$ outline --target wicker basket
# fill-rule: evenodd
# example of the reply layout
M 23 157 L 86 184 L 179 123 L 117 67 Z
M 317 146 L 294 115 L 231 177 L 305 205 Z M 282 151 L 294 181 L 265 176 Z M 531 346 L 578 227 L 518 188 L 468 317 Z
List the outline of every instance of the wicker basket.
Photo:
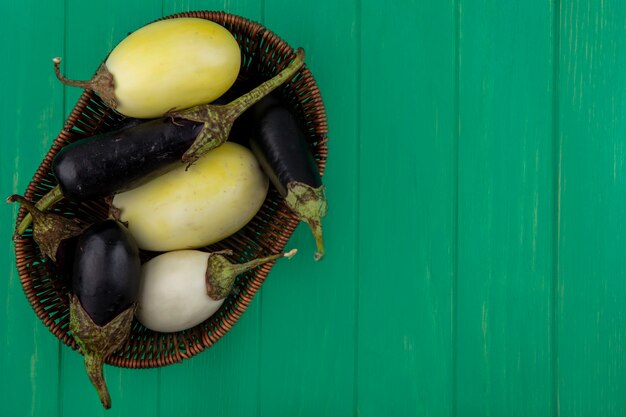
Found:
M 206 321 L 186 331 L 165 334 L 151 331 L 135 321 L 128 342 L 108 357 L 107 364 L 130 368 L 160 367 L 190 358 L 212 345 L 227 333 L 247 308 L 272 267 L 271 262 L 239 277 L 234 290 L 227 298 L 219 311 Z M 30 228 L 15 244 L 17 268 L 25 294 L 39 318 L 65 344 L 76 350 L 77 346 L 69 331 L 68 284 L 57 276 L 51 263 L 43 257 L 33 240 Z M 212 20 L 226 27 L 235 36 L 242 53 L 242 69 L 233 89 L 246 89 L 274 76 L 291 60 L 294 51 L 288 44 L 259 24 L 237 16 L 220 12 L 189 12 L 165 17 L 197 17 Z M 237 254 L 231 260 L 241 262 L 259 256 L 281 251 L 299 222 L 288 209 L 276 190 L 271 186 L 266 201 L 254 219 L 239 232 L 219 243 L 203 248 L 208 251 L 230 248 Z M 81 96 L 61 131 L 39 167 L 25 193 L 27 199 L 37 201 L 57 184 L 50 168 L 53 158 L 63 146 L 86 137 L 111 129 L 124 118 L 110 109 L 92 91 L 86 90 Z M 327 152 L 327 127 L 325 110 L 315 81 L 309 70 L 303 67 L 289 84 L 282 86 L 279 91 L 295 113 L 306 130 L 308 140 L 321 172 L 324 170 Z M 104 201 L 95 201 L 79 204 L 64 200 L 54 206 L 54 211 L 89 222 L 106 219 L 108 206 Z M 144 261 L 153 257 L 157 253 L 141 252 Z M 22 208 L 18 216 L 18 223 L 26 213 Z

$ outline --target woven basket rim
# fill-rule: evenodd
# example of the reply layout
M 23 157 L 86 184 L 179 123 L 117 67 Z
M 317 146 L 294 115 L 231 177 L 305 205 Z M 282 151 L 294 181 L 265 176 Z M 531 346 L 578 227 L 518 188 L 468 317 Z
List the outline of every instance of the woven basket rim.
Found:
M 129 368 L 146 368 L 161 367 L 188 359 L 210 347 L 224 336 L 244 313 L 266 278 L 274 262 L 258 267 L 249 283 L 248 290 L 235 295 L 231 309 L 221 318 L 212 332 L 197 332 L 211 321 L 224 309 L 225 303 L 215 315 L 204 323 L 184 332 L 157 334 L 162 345 L 173 346 L 166 354 L 145 358 L 136 358 L 132 356 L 136 348 L 140 352 L 141 346 L 131 346 L 129 357 L 110 355 L 106 362 L 110 365 Z M 34 286 L 31 268 L 46 263 L 41 257 L 37 259 L 33 254 L 39 252 L 29 233 L 15 240 L 16 263 L 21 285 L 28 300 L 36 314 L 56 337 L 74 350 L 79 349 L 69 331 L 62 311 L 51 311 L 42 304 L 40 290 Z M 72 135 L 85 112 L 99 116 L 92 103 L 99 98 L 91 91 L 85 90 L 70 113 L 61 130 L 36 171 L 25 192 L 25 198 L 33 201 L 43 188 L 53 186 L 49 179 L 52 160 L 62 147 L 72 140 Z M 214 21 L 224 26 L 228 29 L 230 25 L 246 29 L 255 35 L 259 44 L 272 45 L 274 51 L 289 55 L 294 53 L 294 49 L 274 33 L 260 24 L 244 17 L 220 11 L 190 11 L 166 16 L 152 21 L 183 17 L 197 17 Z M 299 72 L 302 82 L 308 93 L 314 96 L 315 101 L 312 116 L 316 137 L 317 160 L 320 173 L 324 175 L 327 153 L 327 123 L 326 112 L 319 89 L 311 72 L 305 65 Z M 275 243 L 274 249 L 279 252 L 283 249 L 299 222 L 294 214 L 279 207 L 275 211 L 285 219 L 285 225 L 280 234 L 271 232 Z M 194 331 L 199 342 L 190 345 L 179 340 Z M 24 217 L 27 211 L 21 207 L 17 217 L 17 225 Z M 53 290 L 43 297 L 64 297 Z M 108 115 L 101 115 L 100 124 Z M 298 89 L 296 96 L 301 93 Z

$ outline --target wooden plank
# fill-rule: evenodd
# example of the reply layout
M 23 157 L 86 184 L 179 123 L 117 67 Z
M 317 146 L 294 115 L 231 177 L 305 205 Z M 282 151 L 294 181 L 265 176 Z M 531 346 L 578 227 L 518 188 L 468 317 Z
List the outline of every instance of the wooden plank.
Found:
M 626 248 L 626 54 L 624 17 L 626 10 L 625 2 L 595 2 L 583 0 L 563 0 L 560 11 L 559 114 L 559 157 L 561 162 L 559 180 L 560 217 L 559 230 L 558 331 L 558 408 L 561 416 L 584 416 L 588 415 L 621 416 L 626 415 L 626 362 L 624 354 L 626 343 L 626 296 L 624 255 Z
M 359 416 L 400 415 L 405 416 L 451 416 L 453 412 L 453 308 L 456 251 L 455 218 L 456 185 L 455 18 L 455 1 L 448 0 L 435 2 L 387 2 L 363 1 L 361 11 L 360 86 L 360 165 L 359 169 L 358 296 L 357 408 Z
M 51 58 L 63 48 L 64 5 L 62 1 L 51 1 L 44 4 L 7 2 L 0 3 L 0 12 L 5 18 L 0 28 L 0 35 L 3 40 L 1 50 L 6 62 L 0 69 L 3 99 L 0 103 L 0 121 L 3 131 L 2 149 L 0 153 L 0 193 L 3 199 L 14 193 L 23 194 L 36 169 L 62 124 L 62 89 L 54 81 Z M 6 206 L 0 213 L 0 266 L 3 278 L 0 282 L 0 341 L 2 348 L 0 366 L 3 376 L 0 380 L 0 415 L 15 416 L 57 416 L 59 342 L 36 316 L 23 292 L 17 272 L 12 237 L 18 205 Z
M 458 232 L 459 238 L 457 303 L 457 409 L 459 415 L 488 416 L 547 416 L 553 413 L 551 354 L 552 311 L 554 188 L 553 184 L 552 107 L 553 47 L 552 12 L 550 2 L 538 1 L 496 3 L 480 0 L 460 0 L 459 84 L 460 107 Z
M 97 2 L 66 1 L 66 47 L 61 70 L 70 78 L 79 79 L 89 79 L 110 50 L 130 32 L 161 16 L 161 1 L 147 0 L 130 2 L 121 0 Z M 61 415 L 66 416 L 120 416 L 124 415 L 145 416 L 155 416 L 158 410 L 158 380 L 159 372 L 155 370 L 134 370 L 105 366 L 105 374 L 112 400 L 112 408 L 108 411 L 104 410 L 84 370 L 83 356 L 63 345 L 61 360 L 60 380 L 62 385 L 61 394 Z M 66 86 L 65 93 L 65 107 L 67 116 L 83 90 Z
M 163 12 L 164 16 L 177 13 L 192 11 L 222 11 L 234 14 L 256 21 L 262 21 L 262 16 L 263 2 L 258 0 L 244 0 L 240 1 L 226 0 L 209 0 L 205 1 L 201 0 L 163 0 Z
M 265 284 L 262 296 L 262 329 L 260 349 L 260 415 L 323 416 L 352 415 L 354 407 L 355 304 L 357 227 L 356 218 L 358 128 L 357 124 L 358 64 L 358 20 L 355 0 L 340 2 L 326 0 L 308 3 L 295 3 L 285 0 L 267 0 L 265 4 L 265 25 L 293 47 L 303 47 L 306 52 L 306 63 L 317 80 L 329 118 L 329 159 L 324 179 L 329 203 L 329 213 L 323 221 L 326 255 L 319 263 L 313 260 L 315 245 L 308 226 L 303 223 L 297 228 L 288 245 L 299 249 L 298 255 L 290 261 L 276 265 Z
M 257 414 L 258 400 L 257 396 L 258 368 L 258 352 L 260 333 L 260 304 L 257 296 L 253 301 L 246 312 L 234 327 L 215 345 L 206 351 L 181 364 L 161 369 L 161 384 L 159 398 L 161 414 L 165 416 L 174 415 L 187 415 L 191 416 L 206 413 L 217 416 L 248 416 Z M 215 1 L 184 0 L 173 2 L 164 2 L 164 15 L 186 11 L 209 10 L 221 10 L 243 16 L 253 20 L 260 20 L 262 10 L 260 2 L 250 0 L 237 2 Z

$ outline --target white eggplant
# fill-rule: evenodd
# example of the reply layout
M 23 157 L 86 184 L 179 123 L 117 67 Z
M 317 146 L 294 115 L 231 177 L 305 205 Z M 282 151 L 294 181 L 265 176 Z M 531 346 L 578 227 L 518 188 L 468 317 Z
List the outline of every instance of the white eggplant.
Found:
M 113 209 L 120 221 L 128 222 L 128 227 L 141 249 L 156 251 L 165 251 L 198 248 L 217 242 L 235 233 L 251 220 L 261 207 L 267 194 L 269 182 L 251 151 L 238 144 L 228 142 L 223 145 L 208 152 L 189 168 L 183 163 L 177 168 L 135 189 L 115 195 L 112 203 Z
M 240 71 L 241 55 L 237 41 L 226 28 L 209 20 L 197 18 L 175 18 L 158 21 L 147 25 L 130 34 L 114 48 L 91 80 L 85 81 L 69 80 L 62 76 L 59 69 L 60 57 L 54 60 L 57 77 L 65 84 L 95 90 L 108 106 L 129 117 L 146 118 L 158 117 L 173 109 L 183 109 L 210 102 L 219 97 L 233 85 Z
M 219 309 L 227 295 L 231 292 L 237 276 L 264 263 L 283 257 L 291 257 L 297 253 L 295 249 L 288 252 L 257 259 L 243 264 L 232 264 L 223 255 L 232 254 L 231 251 L 208 253 L 196 250 L 183 250 L 164 253 L 145 263 L 142 268 L 136 316 L 139 322 L 149 329 L 160 332 L 173 332 L 185 330 L 205 321 Z

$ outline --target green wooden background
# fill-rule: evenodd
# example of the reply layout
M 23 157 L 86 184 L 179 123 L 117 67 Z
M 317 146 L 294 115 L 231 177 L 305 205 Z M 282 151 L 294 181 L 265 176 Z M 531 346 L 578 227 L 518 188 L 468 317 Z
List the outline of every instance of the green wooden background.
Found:
M 301 248 L 301 256 L 277 265 L 241 321 L 216 346 L 187 362 L 156 370 L 105 369 L 114 407 L 104 413 L 84 373 L 80 355 L 59 343 L 37 319 L 22 292 L 14 264 L 11 236 L 16 207 L 6 205 L 0 211 L 0 416 L 200 416 L 626 416 L 626 82 L 626 3 L 622 0 L 324 0 L 164 1 L 1 0 L 1 111 L 0 190 L 3 196 L 23 191 L 80 93 L 76 89 L 64 88 L 54 79 L 50 58 L 63 55 L 66 72 L 74 78 L 88 78 L 106 54 L 128 32 L 160 16 L 187 10 L 225 10 L 262 22 L 294 46 L 303 46 L 327 106 L 331 136 L 326 181 L 331 209 L 325 222 L 328 256 L 319 265 L 312 262 L 313 242 L 304 226 L 296 231 L 289 246 Z

